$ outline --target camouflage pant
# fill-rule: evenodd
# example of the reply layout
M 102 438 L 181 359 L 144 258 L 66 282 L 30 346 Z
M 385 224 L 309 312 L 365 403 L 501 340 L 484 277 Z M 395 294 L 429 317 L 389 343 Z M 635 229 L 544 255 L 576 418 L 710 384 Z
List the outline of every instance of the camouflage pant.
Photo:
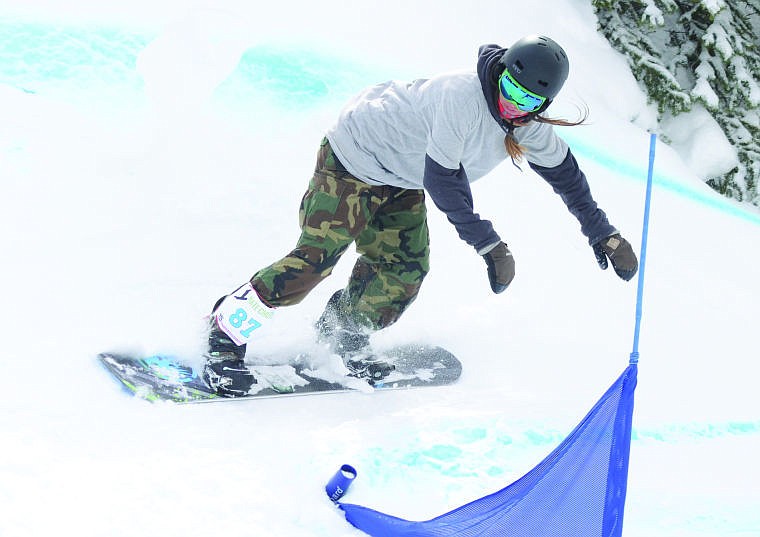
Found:
M 299 212 L 301 234 L 295 248 L 282 259 L 256 273 L 251 281 L 264 301 L 274 306 L 285 306 L 298 303 L 318 284 L 330 274 L 341 256 L 353 242 L 359 255 L 341 299 L 340 309 L 357 325 L 374 330 L 386 327 L 395 322 L 416 297 L 422 282 L 429 269 L 429 239 L 423 190 L 412 190 L 382 185 L 370 185 L 355 178 L 341 165 L 326 139 L 321 143 L 314 175 L 302 200 Z

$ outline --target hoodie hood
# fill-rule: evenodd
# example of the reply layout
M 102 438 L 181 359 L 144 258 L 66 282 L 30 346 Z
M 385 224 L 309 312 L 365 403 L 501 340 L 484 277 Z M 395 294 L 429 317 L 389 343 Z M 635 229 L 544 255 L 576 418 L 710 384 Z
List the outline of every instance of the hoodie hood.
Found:
M 501 60 L 508 48 L 503 48 L 495 44 L 486 44 L 479 48 L 477 64 L 477 72 L 488 108 L 495 120 L 507 134 L 512 135 L 514 130 L 517 126 L 523 125 L 532 120 L 538 112 L 535 112 L 528 115 L 525 120 L 513 123 L 501 117 L 498 105 L 498 81 L 505 68 Z M 542 110 L 547 106 L 550 101 L 549 100 Z
M 503 55 L 507 49 L 494 44 L 487 44 L 481 46 L 478 51 L 477 72 L 481 85 L 482 90 L 490 113 L 506 133 L 511 133 L 514 128 L 514 126 L 503 119 L 499 113 L 497 91 L 498 80 L 504 69 L 504 65 L 499 63 Z

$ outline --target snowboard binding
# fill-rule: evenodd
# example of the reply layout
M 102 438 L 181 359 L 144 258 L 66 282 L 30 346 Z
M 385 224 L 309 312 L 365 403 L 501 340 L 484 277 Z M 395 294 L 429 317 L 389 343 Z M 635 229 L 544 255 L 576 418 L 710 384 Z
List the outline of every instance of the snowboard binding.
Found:
M 243 359 L 237 357 L 231 353 L 209 353 L 205 355 L 206 361 L 203 369 L 202 378 L 209 388 L 218 394 L 227 397 L 237 397 L 246 396 L 253 385 L 257 383 L 255 376 L 245 365 Z
M 396 369 L 394 365 L 390 363 L 381 360 L 368 358 L 362 358 L 360 359 L 349 359 L 345 360 L 345 364 L 350 372 L 350 376 L 367 380 L 368 383 L 373 386 L 380 383 Z

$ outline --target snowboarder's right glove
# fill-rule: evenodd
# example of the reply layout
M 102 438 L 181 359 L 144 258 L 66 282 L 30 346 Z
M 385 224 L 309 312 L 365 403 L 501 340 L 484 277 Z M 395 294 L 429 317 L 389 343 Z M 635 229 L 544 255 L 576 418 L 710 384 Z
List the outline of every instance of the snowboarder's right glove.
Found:
M 631 280 L 638 270 L 638 263 L 637 258 L 630 244 L 618 233 L 601 240 L 593 245 L 593 250 L 599 265 L 604 271 L 608 266 L 607 258 L 609 258 L 616 273 L 622 279 L 627 281 Z
M 506 244 L 501 241 L 498 244 L 482 256 L 487 264 L 487 270 L 490 283 L 493 292 L 498 294 L 504 291 L 509 286 L 515 275 L 515 264 L 514 259 Z

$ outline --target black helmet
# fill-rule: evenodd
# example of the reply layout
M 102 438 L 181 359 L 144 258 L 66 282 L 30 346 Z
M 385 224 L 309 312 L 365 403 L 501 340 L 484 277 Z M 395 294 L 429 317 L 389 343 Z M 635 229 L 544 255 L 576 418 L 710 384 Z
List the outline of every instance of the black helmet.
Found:
M 553 40 L 545 36 L 531 35 L 522 38 L 506 50 L 500 61 L 518 83 L 532 92 L 547 98 L 547 102 L 544 108 L 556 97 L 568 77 L 569 69 L 569 63 L 565 51 Z

